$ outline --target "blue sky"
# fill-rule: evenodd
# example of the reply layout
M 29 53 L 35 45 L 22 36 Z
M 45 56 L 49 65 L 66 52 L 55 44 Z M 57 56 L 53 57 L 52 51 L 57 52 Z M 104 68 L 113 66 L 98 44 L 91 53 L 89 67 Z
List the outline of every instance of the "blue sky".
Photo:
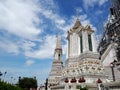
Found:
M 74 24 L 76 20 L 76 11 L 78 11 L 78 16 L 83 26 L 90 24 L 91 26 L 95 31 L 95 36 L 98 43 L 98 41 L 103 31 L 103 24 L 107 19 L 109 15 L 110 0 L 0 0 L 0 71 L 3 72 L 7 72 L 7 73 L 4 79 L 3 75 L 1 78 L 8 82 L 11 82 L 16 83 L 17 81 L 19 76 L 24 77 L 32 77 L 36 76 L 38 81 L 39 85 L 45 82 L 45 80 L 48 76 L 49 73 L 51 69 L 52 62 L 54 58 L 53 56 L 56 43 L 56 37 L 59 32 L 62 36 L 63 52 L 63 61 L 65 61 L 66 47 L 66 38 L 67 32 Z M 15 79 L 11 79 L 12 76 Z

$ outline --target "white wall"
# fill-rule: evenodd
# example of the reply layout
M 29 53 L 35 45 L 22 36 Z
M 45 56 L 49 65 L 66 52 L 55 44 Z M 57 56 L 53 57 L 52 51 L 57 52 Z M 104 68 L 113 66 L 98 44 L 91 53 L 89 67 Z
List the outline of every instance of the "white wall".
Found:
M 116 57 L 114 46 L 114 44 L 110 44 L 107 49 L 104 53 L 101 58 L 103 62 L 103 65 L 106 66 L 110 66 L 110 63 L 114 61 L 115 60 L 117 60 Z

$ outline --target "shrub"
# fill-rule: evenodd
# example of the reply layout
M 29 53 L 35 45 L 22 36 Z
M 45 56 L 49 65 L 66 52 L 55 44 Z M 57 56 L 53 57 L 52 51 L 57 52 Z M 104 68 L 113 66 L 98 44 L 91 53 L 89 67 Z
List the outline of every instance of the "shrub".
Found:
M 82 88 L 79 84 L 76 88 L 80 90 L 88 90 L 88 88 L 86 86 Z

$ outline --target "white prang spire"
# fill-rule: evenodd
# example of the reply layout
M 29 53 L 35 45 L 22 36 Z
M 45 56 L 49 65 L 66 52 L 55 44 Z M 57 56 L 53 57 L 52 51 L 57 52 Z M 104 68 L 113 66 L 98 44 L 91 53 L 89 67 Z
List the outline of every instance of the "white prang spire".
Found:
M 56 48 L 54 49 L 62 49 L 62 45 L 61 36 L 59 33 L 57 37 Z
M 48 87 L 50 85 L 54 85 L 58 84 L 61 79 L 62 69 L 63 65 L 62 58 L 62 43 L 61 36 L 62 35 L 58 34 L 56 43 L 56 47 L 54 53 L 54 58 L 51 71 L 48 79 Z

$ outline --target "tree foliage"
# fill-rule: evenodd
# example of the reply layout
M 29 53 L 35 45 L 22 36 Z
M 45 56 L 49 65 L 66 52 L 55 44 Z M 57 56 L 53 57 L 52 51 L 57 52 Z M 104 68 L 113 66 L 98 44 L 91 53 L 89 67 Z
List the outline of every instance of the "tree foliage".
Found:
M 76 88 L 80 90 L 88 90 L 88 87 L 87 86 L 83 87 L 80 85 L 79 84 Z
M 29 78 L 25 77 L 23 78 L 19 78 L 19 84 L 18 82 L 19 87 L 20 87 L 24 90 L 29 90 L 31 88 L 37 88 L 37 82 L 36 78 Z
M 0 81 L 0 90 L 23 90 L 18 87 L 14 85 L 13 85 Z

